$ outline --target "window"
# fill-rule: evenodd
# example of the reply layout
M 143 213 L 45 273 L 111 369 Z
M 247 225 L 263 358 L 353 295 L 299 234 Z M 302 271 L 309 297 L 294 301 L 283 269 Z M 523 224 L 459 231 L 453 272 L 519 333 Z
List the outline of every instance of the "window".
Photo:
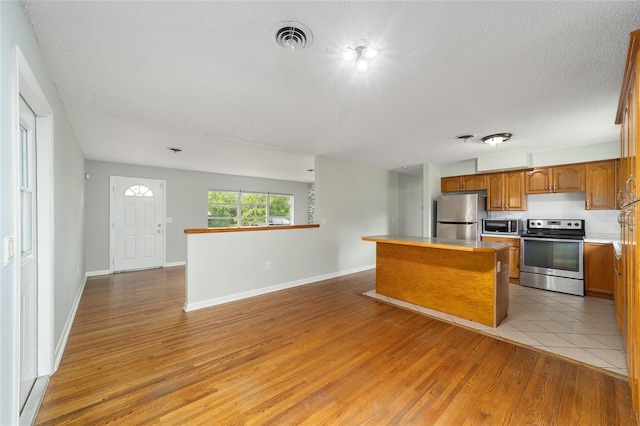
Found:
M 242 227 L 276 225 L 292 225 L 293 195 L 287 194 L 263 193 L 253 193 L 238 191 L 228 191 L 210 190 L 208 196 L 208 227 L 212 228 L 227 227 Z
M 124 196 L 143 197 L 153 197 L 154 195 L 151 189 L 143 185 L 133 185 L 128 188 L 124 191 Z

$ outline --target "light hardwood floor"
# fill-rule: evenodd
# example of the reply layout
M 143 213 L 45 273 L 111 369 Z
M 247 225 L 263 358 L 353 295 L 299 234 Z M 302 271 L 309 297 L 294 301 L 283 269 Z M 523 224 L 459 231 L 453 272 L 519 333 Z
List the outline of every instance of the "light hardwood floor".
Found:
M 460 424 L 617 425 L 636 424 L 627 382 L 592 368 L 497 339 L 363 296 L 363 292 L 375 287 L 375 271 L 369 271 L 187 313 L 182 311 L 184 300 L 184 267 L 178 267 L 89 278 L 59 370 L 52 377 L 35 424 L 176 424 L 265 424 L 284 425 L 359 424 L 378 425 L 385 424 L 456 425 Z

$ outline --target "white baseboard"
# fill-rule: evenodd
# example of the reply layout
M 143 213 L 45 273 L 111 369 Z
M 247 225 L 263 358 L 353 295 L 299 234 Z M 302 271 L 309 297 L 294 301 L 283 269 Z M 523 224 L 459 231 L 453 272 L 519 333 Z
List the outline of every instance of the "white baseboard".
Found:
M 87 280 L 88 274 L 85 274 L 81 285 L 76 296 L 70 312 L 68 316 L 60 339 L 55 349 L 54 360 L 54 367 L 53 371 L 57 371 L 60 364 L 61 360 L 76 314 L 79 305 Z
M 97 276 L 108 275 L 112 273 L 111 271 L 107 270 L 103 270 L 99 271 L 91 271 L 86 273 L 86 277 L 93 277 Z
M 198 302 L 194 303 L 185 304 L 184 311 L 188 312 L 213 306 L 273 292 L 285 289 L 313 283 L 320 281 L 360 272 L 367 270 L 374 269 L 376 265 L 367 265 L 367 266 L 311 277 L 271 286 L 248 291 L 237 293 L 230 295 Z
M 90 271 L 86 273 L 87 277 L 92 277 L 99 276 L 108 275 L 113 273 L 113 271 L 107 270 L 100 270 L 96 271 Z M 186 261 L 180 261 L 176 262 L 168 262 L 163 265 L 163 267 L 167 267 L 184 266 L 186 265 Z

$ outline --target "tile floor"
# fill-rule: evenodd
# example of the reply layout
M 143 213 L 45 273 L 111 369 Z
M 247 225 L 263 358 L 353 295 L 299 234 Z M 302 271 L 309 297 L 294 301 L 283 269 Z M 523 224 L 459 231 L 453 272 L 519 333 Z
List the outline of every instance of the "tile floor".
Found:
M 574 296 L 510 284 L 510 299 L 508 317 L 496 328 L 491 327 L 420 306 L 378 294 L 373 290 L 366 292 L 365 295 L 447 321 L 529 346 L 554 353 L 622 375 L 626 377 L 627 373 L 622 337 L 617 327 L 613 301 L 599 298 Z

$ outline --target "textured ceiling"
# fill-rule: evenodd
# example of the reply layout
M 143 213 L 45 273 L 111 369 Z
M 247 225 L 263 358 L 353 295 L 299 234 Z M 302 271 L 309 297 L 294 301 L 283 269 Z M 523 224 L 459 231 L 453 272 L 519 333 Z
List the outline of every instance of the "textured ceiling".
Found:
M 391 170 L 423 163 L 443 164 L 507 151 L 539 151 L 618 140 L 619 130 L 614 123 L 629 33 L 640 27 L 639 2 L 287 2 L 147 1 L 27 1 L 23 2 L 87 159 L 110 161 L 302 181 L 312 180 L 313 156 L 323 155 Z M 273 25 L 290 20 L 301 22 L 314 34 L 310 48 L 291 51 L 277 46 L 272 37 Z M 365 38 L 384 50 L 364 75 L 339 58 L 340 49 Z M 497 132 L 513 132 L 513 139 L 496 149 L 478 142 L 482 136 Z M 454 136 L 468 132 L 478 136 L 469 142 L 459 142 Z M 184 152 L 175 154 L 166 147 L 180 147 Z

